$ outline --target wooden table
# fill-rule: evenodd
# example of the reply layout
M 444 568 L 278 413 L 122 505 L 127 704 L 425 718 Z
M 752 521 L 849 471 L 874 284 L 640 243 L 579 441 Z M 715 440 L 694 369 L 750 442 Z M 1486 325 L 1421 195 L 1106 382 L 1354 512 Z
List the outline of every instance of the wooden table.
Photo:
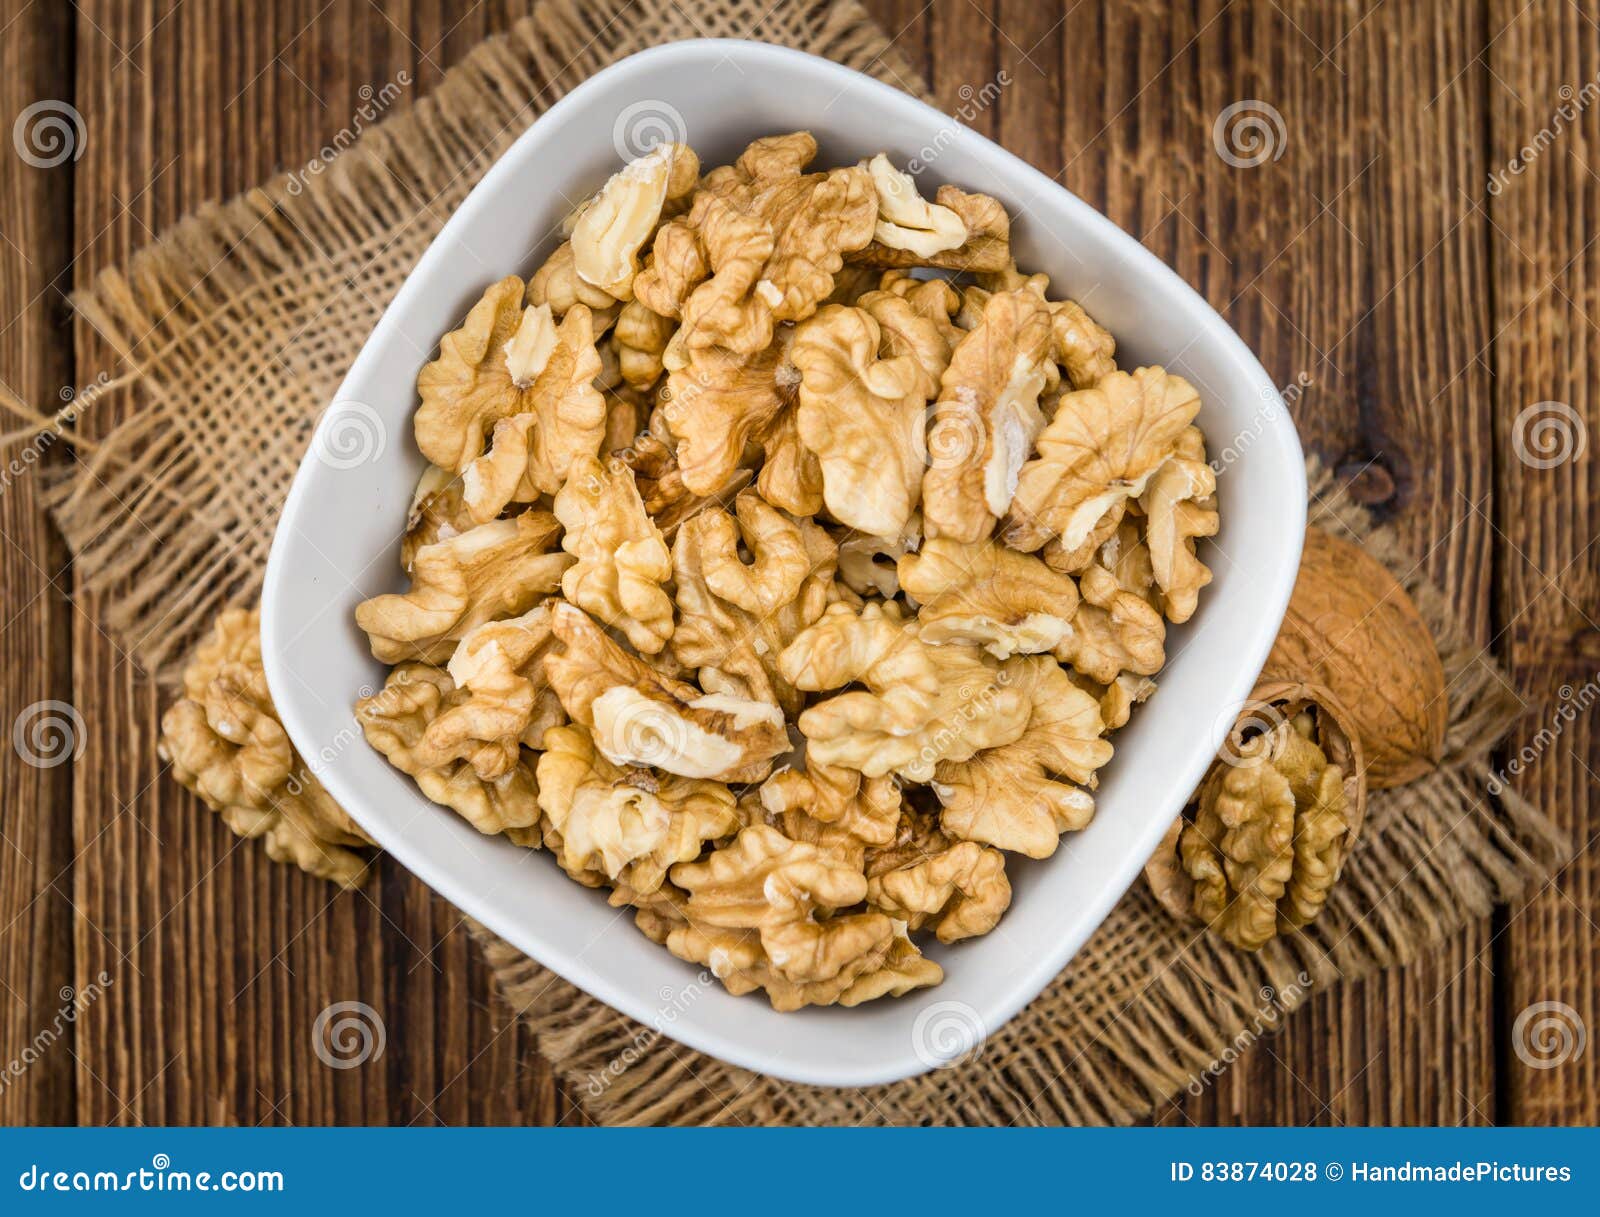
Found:
M 1503 661 L 1531 706 L 1517 749 L 1547 723 L 1562 687 L 1576 697 L 1600 670 L 1600 581 L 1593 544 L 1600 505 L 1595 450 L 1544 469 L 1527 460 L 1528 406 L 1561 402 L 1570 434 L 1599 428 L 1600 110 L 1592 109 L 1600 50 L 1594 5 L 1570 0 L 1198 0 L 1194 3 L 868 0 L 943 104 L 1086 197 L 1177 269 L 1237 326 L 1282 385 L 1303 384 L 1292 406 L 1304 439 L 1402 529 L 1479 641 Z M 0 491 L 0 684 L 6 721 L 40 699 L 68 701 L 86 721 L 87 747 L 78 764 L 38 770 L 6 759 L 0 806 L 0 1067 L 54 1023 L 64 989 L 112 981 L 0 1094 L 0 1118 L 12 1123 L 550 1122 L 577 1119 L 528 1039 L 498 1002 L 455 911 L 389 862 L 364 894 L 340 896 L 240 845 L 163 772 L 153 753 L 161 698 L 97 624 L 102 605 L 77 589 L 67 552 L 37 508 L 38 472 L 27 468 Z M 420 93 L 471 46 L 526 12 L 514 2 L 303 0 L 236 5 L 215 0 L 5 0 L 0 5 L 0 120 L 43 98 L 72 101 L 88 133 L 81 159 L 37 169 L 6 152 L 0 184 L 0 391 L 45 407 L 114 366 L 108 349 L 65 309 L 64 296 L 201 204 L 225 198 L 308 156 L 349 122 L 363 85 L 410 72 Z M 1528 1067 L 1512 1049 L 1514 1020 L 1534 1002 L 1563 1002 L 1600 1030 L 1600 868 L 1587 851 L 1550 883 L 1406 969 L 1320 996 L 1205 1094 L 1170 1106 L 1162 1120 L 1193 1123 L 1596 1122 L 1600 1116 L 1600 1051 L 1548 1070 Z M 1600 745 L 1592 712 L 1578 715 L 1515 783 L 1587 843 Z M 364 1000 L 386 1012 L 387 1051 L 362 1069 L 329 1070 L 312 1055 L 312 1020 L 340 1000 Z M 1266 152 L 1213 140 L 1218 116 L 1240 102 L 1265 123 Z M 113 424 L 116 406 L 84 420 L 89 439 Z

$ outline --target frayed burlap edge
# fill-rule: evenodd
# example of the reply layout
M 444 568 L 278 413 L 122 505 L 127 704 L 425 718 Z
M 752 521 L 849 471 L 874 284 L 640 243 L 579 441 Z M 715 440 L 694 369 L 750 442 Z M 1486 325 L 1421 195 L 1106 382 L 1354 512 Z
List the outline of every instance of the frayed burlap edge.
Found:
M 693 22 L 670 0 L 602 3 L 549 0 L 510 33 L 479 46 L 428 96 L 374 127 L 322 168 L 204 209 L 73 299 L 122 362 L 97 385 L 96 403 L 132 395 L 128 418 L 96 444 L 79 444 L 80 462 L 53 491 L 52 506 L 88 587 L 115 587 L 107 625 L 154 674 L 168 679 L 220 609 L 254 601 L 279 507 L 315 420 L 379 314 L 441 224 L 483 172 L 530 122 L 581 79 L 634 50 L 691 35 L 753 36 L 810 50 L 920 92 L 881 32 L 853 2 L 697 4 Z M 774 1082 L 689 1051 L 607 1008 L 480 929 L 475 930 L 504 992 L 572 1094 L 598 1121 L 620 1123 L 1098 1123 L 1135 1121 L 1176 1090 L 1208 1076 L 1240 1034 L 1267 1030 L 1318 987 L 1405 960 L 1550 870 L 1563 848 L 1549 823 L 1515 795 L 1487 798 L 1487 754 L 1515 717 L 1517 701 L 1495 667 L 1458 632 L 1447 605 L 1390 537 L 1314 471 L 1312 519 L 1357 538 L 1402 578 L 1438 638 L 1451 688 L 1449 753 L 1441 770 L 1407 788 L 1374 796 L 1361 846 L 1314 930 L 1248 958 L 1175 925 L 1137 884 L 1071 966 L 968 1063 L 894 1086 L 840 1092 Z
M 72 297 L 79 315 L 112 347 L 122 364 L 75 413 L 133 395 L 128 417 L 96 444 L 79 443 L 79 460 L 47 500 L 74 556 L 82 587 L 117 588 L 104 610 L 110 632 L 158 679 L 169 683 L 220 610 L 255 602 L 282 502 L 316 421 L 381 313 L 437 231 L 483 173 L 535 119 L 579 82 L 620 58 L 652 46 L 692 37 L 752 37 L 808 50 L 906 88 L 915 75 L 854 0 L 781 3 L 731 0 L 680 7 L 669 0 L 547 0 L 509 32 L 480 44 L 426 96 L 367 129 L 351 146 L 308 169 L 199 212 Z
M 1234 1056 L 1230 1049 L 1276 1027 L 1304 998 L 1333 984 L 1405 962 L 1550 872 L 1565 857 L 1566 843 L 1551 822 L 1515 793 L 1488 794 L 1490 752 L 1520 714 L 1522 703 L 1491 659 L 1465 636 L 1442 594 L 1422 576 L 1420 563 L 1314 464 L 1309 468 L 1310 522 L 1361 544 L 1391 570 L 1415 600 L 1438 645 L 1446 675 L 1449 715 L 1445 757 L 1437 771 L 1405 787 L 1371 795 L 1362 838 L 1320 919 L 1308 930 L 1248 956 L 1167 916 L 1140 880 L 1071 964 L 1042 994 L 966 1063 L 893 1085 L 848 1091 L 793 1085 L 743 1071 L 678 1045 L 584 994 L 478 925 L 474 928 L 503 993 L 529 1026 L 569 1092 L 600 1122 L 622 1124 L 1126 1124 L 1143 1118 L 1181 1089 L 1204 1085 Z

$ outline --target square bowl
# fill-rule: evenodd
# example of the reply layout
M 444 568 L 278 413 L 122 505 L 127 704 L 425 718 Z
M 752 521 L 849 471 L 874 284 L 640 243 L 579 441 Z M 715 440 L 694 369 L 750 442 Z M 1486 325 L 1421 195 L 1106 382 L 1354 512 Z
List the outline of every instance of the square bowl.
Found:
M 809 1084 L 857 1086 L 889 1082 L 949 1063 L 1005 1023 L 1063 969 L 1124 893 L 1207 766 L 1266 657 L 1293 585 L 1304 528 L 1305 483 L 1300 446 L 1279 392 L 1244 344 L 1203 300 L 1133 238 L 1050 179 L 948 116 L 894 89 L 824 59 L 760 43 L 704 39 L 647 50 L 594 75 L 551 108 L 495 164 L 438 235 L 379 322 L 322 420 L 288 497 L 271 552 L 263 597 L 263 654 L 271 691 L 293 743 L 334 797 L 384 849 L 455 905 L 596 998 L 673 1038 L 738 1066 Z M 730 162 L 751 137 L 804 128 L 818 136 L 820 165 L 848 164 L 880 151 L 919 170 L 925 196 L 945 181 L 996 195 L 1015 219 L 1013 241 L 1021 266 L 1048 272 L 1055 292 L 1078 300 L 1116 337 L 1120 367 L 1160 363 L 1189 379 L 1202 394 L 1201 422 L 1218 463 L 1222 530 L 1204 554 L 1216 575 L 1192 620 L 1169 635 L 1169 662 L 1156 693 L 1115 738 L 1116 756 L 1102 773 L 1095 819 L 1046 861 L 1013 863 L 1014 902 L 997 930 L 976 942 L 928 949 L 948 973 L 942 986 L 852 1009 L 814 1008 L 778 1015 L 757 995 L 736 998 L 644 937 L 598 893 L 575 884 L 544 855 L 486 836 L 425 797 L 361 739 L 352 704 L 385 680 L 352 616 L 358 601 L 403 586 L 396 552 L 413 488 L 425 464 L 410 438 L 417 372 L 488 284 L 511 272 L 529 274 L 556 243 L 561 220 L 628 158 L 659 137 L 688 141 L 708 165 Z

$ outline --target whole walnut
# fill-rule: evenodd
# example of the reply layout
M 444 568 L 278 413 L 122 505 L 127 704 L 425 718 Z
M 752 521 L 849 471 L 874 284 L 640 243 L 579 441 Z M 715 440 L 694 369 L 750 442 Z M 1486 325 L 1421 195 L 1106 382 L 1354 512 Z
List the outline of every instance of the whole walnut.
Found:
M 1282 627 L 1264 668 L 1263 677 L 1312 683 L 1328 690 L 1345 708 L 1345 720 L 1359 740 L 1366 759 L 1366 782 L 1373 791 L 1405 784 L 1434 769 L 1442 756 L 1449 709 L 1443 670 L 1432 637 L 1410 596 L 1383 565 L 1360 547 L 1314 527 L 1308 528 L 1298 576 Z

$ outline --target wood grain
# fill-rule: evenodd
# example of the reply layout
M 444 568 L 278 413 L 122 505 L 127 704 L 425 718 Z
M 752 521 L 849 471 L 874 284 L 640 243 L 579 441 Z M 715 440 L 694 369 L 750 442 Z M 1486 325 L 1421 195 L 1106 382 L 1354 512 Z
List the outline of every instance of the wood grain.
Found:
M 53 718 L 71 724 L 71 712 L 40 703 L 73 704 L 68 645 L 74 628 L 66 548 L 38 511 L 41 480 L 61 468 L 62 446 L 25 437 L 0 444 L 0 727 L 6 733 L 4 779 L 0 784 L 0 1071 L 0 1124 L 70 1124 L 75 1114 L 73 1051 L 78 1028 L 61 1013 L 72 1010 L 79 981 L 73 958 L 71 798 L 73 763 L 42 767 L 23 763 L 11 744 L 13 729 Z M 16 156 L 0 180 L 0 402 L 41 403 L 53 411 L 75 387 L 69 346 L 61 341 L 65 323 L 62 270 L 71 238 L 71 165 L 33 166 Z M 9 128 L 25 108 L 41 100 L 68 100 L 61 88 L 70 75 L 70 31 L 62 13 L 36 6 L 26 11 L 0 13 L 0 109 Z M 90 723 L 69 740 L 59 736 L 43 755 L 67 757 L 82 742 L 82 767 L 105 762 L 106 754 L 87 751 Z M 1 410 L 0 432 L 9 431 L 22 420 Z
M 1291 407 L 1305 440 L 1399 525 L 1481 642 L 1506 658 L 1537 700 L 1600 669 L 1593 457 L 1532 471 L 1512 454 L 1512 421 L 1526 403 L 1559 398 L 1600 429 L 1595 391 L 1596 187 L 1592 116 L 1496 198 L 1485 194 L 1486 175 L 1547 122 L 1559 86 L 1600 72 L 1600 34 L 1574 4 L 1545 0 L 1440 0 L 1426 8 L 1359 0 L 1075 0 L 866 0 L 940 101 L 1131 230 L 1225 313 L 1281 385 L 1304 381 Z M 3 722 L 39 699 L 68 699 L 86 720 L 89 749 L 76 767 L 6 769 L 0 826 L 0 1059 L 55 1015 L 57 990 L 106 972 L 114 981 L 53 1053 L 0 1093 L 0 1121 L 89 1123 L 554 1122 L 574 1118 L 525 1032 L 500 1005 L 454 911 L 388 861 L 361 895 L 336 895 L 232 839 L 153 759 L 160 699 L 93 623 L 103 599 L 51 588 L 66 561 L 22 479 L 0 494 Z M 420 94 L 477 41 L 523 15 L 526 4 L 296 0 L 244 7 L 216 0 L 60 6 L 3 2 L 4 120 L 42 96 L 72 99 L 89 133 L 81 160 L 47 171 L 7 172 L 0 202 L 0 382 L 35 404 L 114 366 L 106 346 L 80 321 L 67 324 L 50 282 L 83 284 L 192 209 L 302 162 L 350 121 L 364 84 L 377 88 L 407 71 Z M 1174 1123 L 1596 1121 L 1596 1053 L 1553 1070 L 1524 1066 L 1510 1043 L 1515 1016 L 1535 1001 L 1562 1001 L 1596 1023 L 1595 864 L 1582 860 L 1534 900 L 1402 970 L 1314 997 L 1283 1031 L 1261 1039 L 1221 1081 L 1159 1114 Z M 1584 837 L 1597 758 L 1592 721 L 1583 720 L 1522 777 L 1520 786 Z M 370 1005 L 385 1027 L 385 1052 L 355 1069 L 329 1068 L 312 1049 L 318 1013 L 345 1001 Z M 1217 115 L 1238 102 L 1266 102 L 1282 119 L 1279 155 L 1251 168 L 1227 163 L 1213 140 Z M 81 425 L 92 440 L 128 407 L 110 398 Z
M 79 1029 L 77 1116 L 86 1123 L 553 1122 L 565 1113 L 547 1073 L 492 990 L 456 913 L 397 866 L 384 861 L 365 892 L 341 896 L 234 840 L 209 813 L 162 775 L 152 751 L 160 711 L 156 694 L 98 631 L 74 630 L 75 691 L 105 763 L 80 767 L 76 792 L 76 953 L 80 971 L 107 970 L 116 982 Z M 192 1 L 170 11 L 120 5 L 84 6 L 77 30 L 77 95 L 91 138 L 76 171 L 79 243 L 71 273 L 81 285 L 199 204 L 233 194 L 276 170 L 299 164 L 349 122 L 363 85 L 380 86 L 404 69 L 420 80 L 451 46 L 457 53 L 489 31 L 481 14 L 450 31 L 450 8 L 303 4 L 254 6 Z M 313 1051 L 313 1024 L 324 1009 L 357 1001 L 373 1009 L 387 1040 L 382 1054 L 355 1068 L 329 1068 Z M 74 335 L 80 376 L 112 365 L 106 347 L 79 322 Z M 90 435 L 102 434 L 118 417 L 111 410 L 87 420 Z M 81 595 L 84 616 L 95 616 L 102 596 Z
M 1496 541 L 1496 642 L 1531 704 L 1525 727 L 1510 741 L 1504 759 L 1527 763 L 1513 784 L 1520 793 L 1555 812 L 1581 852 L 1551 884 L 1504 917 L 1494 959 L 1504 973 L 1503 1020 L 1510 1022 L 1509 1049 L 1503 1055 L 1504 1115 L 1518 1124 L 1593 1124 L 1600 1120 L 1600 1055 L 1560 1036 L 1600 1030 L 1600 871 L 1590 846 L 1600 825 L 1592 814 L 1600 756 L 1595 704 L 1600 694 L 1600 484 L 1595 447 L 1600 443 L 1600 327 L 1600 254 L 1593 243 L 1600 232 L 1600 163 L 1594 150 L 1600 83 L 1600 14 L 1576 5 L 1521 5 L 1491 3 L 1486 61 L 1496 82 L 1490 93 L 1489 157 L 1499 190 L 1490 195 L 1487 175 L 1470 186 L 1492 220 L 1493 341 L 1483 356 L 1492 368 L 1498 481 L 1491 527 Z

